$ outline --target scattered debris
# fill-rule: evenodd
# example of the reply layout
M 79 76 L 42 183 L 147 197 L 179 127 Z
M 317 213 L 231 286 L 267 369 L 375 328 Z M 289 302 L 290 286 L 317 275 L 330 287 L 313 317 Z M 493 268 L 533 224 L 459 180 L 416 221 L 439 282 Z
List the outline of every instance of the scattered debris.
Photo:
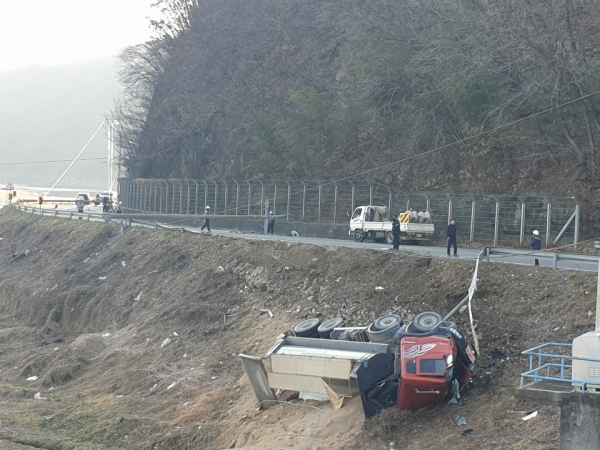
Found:
M 217 271 L 217 272 L 221 273 L 225 271 L 225 270 L 223 266 L 218 266 Z
M 167 387 L 167 390 L 169 390 L 176 386 L 177 384 L 177 382 L 173 382 L 172 384 Z
M 173 336 L 177 337 L 180 335 L 176 332 L 171 333 L 173 334 Z
M 467 425 L 467 421 L 465 417 L 460 417 L 457 422 L 457 425 L 460 426 Z
M 48 346 L 49 344 L 49 343 L 45 341 L 40 341 L 42 342 L 37 342 L 35 343 L 35 347 L 41 347 Z
M 35 399 L 43 399 L 41 392 L 37 392 L 34 396 Z
M 25 380 L 30 381 L 35 381 L 39 378 L 36 376 L 32 376 L 30 377 L 29 377 Z
M 464 430 L 461 434 L 463 436 L 469 436 L 473 435 L 474 431 L 473 429 L 466 429 L 468 430 Z
M 126 267 L 126 262 L 125 261 L 121 261 L 123 262 L 121 263 L 123 267 Z
M 108 333 L 103 334 L 102 337 L 107 337 L 111 336 L 111 334 L 107 332 Z
M 167 346 L 172 342 L 170 338 L 166 338 L 161 344 L 161 348 L 163 348 Z
M 103 281 L 107 279 L 107 277 L 106 276 L 105 276 L 98 277 L 100 278 L 98 279 Z
M 527 421 L 531 419 L 536 417 L 538 415 L 538 411 L 537 410 L 535 411 L 529 412 L 527 415 L 522 418 L 523 421 Z
M 54 351 L 60 351 L 60 347 L 56 347 L 55 346 Z
M 380 286 L 378 286 L 376 287 L 375 288 L 376 291 L 381 291 L 385 290 L 384 287 Z
M 260 312 L 265 313 L 267 313 L 272 319 L 274 316 L 274 315 L 271 311 L 270 309 L 259 309 Z
M 141 298 L 143 291 L 141 291 L 135 298 L 134 300 L 137 301 L 139 301 Z

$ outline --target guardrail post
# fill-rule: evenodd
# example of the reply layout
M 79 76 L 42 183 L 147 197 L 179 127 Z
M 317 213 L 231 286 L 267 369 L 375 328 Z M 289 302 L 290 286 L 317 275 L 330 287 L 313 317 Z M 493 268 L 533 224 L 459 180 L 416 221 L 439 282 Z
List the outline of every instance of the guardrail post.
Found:
M 54 217 L 58 217 L 58 212 L 55 208 L 54 213 Z
M 553 269 L 555 270 L 557 269 L 558 261 L 558 254 L 556 253 L 554 253 L 553 258 Z
M 486 258 L 486 262 L 490 263 L 490 248 L 488 247 L 486 247 L 485 252 Z
M 69 218 L 71 221 L 73 217 L 73 213 L 71 211 L 69 214 Z
M 470 194 L 470 196 L 472 203 L 471 213 L 470 232 L 470 241 L 472 242 L 474 239 L 475 226 L 476 208 L 476 200 L 474 196 Z
M 87 214 L 87 220 L 88 222 L 91 221 L 91 215 L 89 214 Z

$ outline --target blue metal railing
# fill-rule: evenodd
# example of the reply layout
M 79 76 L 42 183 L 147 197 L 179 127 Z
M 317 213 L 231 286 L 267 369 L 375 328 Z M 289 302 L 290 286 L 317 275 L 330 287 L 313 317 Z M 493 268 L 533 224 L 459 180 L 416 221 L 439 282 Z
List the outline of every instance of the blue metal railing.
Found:
M 521 374 L 520 387 L 523 387 L 526 379 L 532 380 L 535 382 L 543 380 L 573 384 L 581 384 L 584 393 L 589 380 L 581 380 L 573 379 L 571 375 L 574 360 L 596 362 L 600 362 L 600 359 L 596 358 L 577 357 L 570 354 L 561 354 L 546 349 L 568 349 L 571 354 L 573 344 L 550 342 L 524 351 L 521 354 L 529 356 L 529 370 Z

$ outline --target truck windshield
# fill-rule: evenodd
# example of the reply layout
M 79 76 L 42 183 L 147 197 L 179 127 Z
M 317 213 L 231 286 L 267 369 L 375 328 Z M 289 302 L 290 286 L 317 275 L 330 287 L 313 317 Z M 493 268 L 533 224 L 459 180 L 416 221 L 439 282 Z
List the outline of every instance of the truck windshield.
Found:
M 355 211 L 353 216 L 352 219 L 356 219 L 361 218 L 362 210 L 362 208 L 357 208 Z
M 419 360 L 419 369 L 421 373 L 426 373 L 442 375 L 445 374 L 446 368 L 446 360 Z

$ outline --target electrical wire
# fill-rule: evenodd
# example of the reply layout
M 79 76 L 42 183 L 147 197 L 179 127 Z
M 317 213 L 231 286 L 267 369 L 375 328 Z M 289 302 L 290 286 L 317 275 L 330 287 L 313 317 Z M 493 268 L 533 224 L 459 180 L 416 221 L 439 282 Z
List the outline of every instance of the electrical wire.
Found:
M 56 160 L 36 161 L 16 162 L 12 162 L 0 163 L 0 166 L 18 165 L 39 164 L 57 163 L 66 162 L 71 162 L 71 159 L 64 159 L 62 160 Z M 107 160 L 107 157 L 95 157 L 93 158 L 80 158 L 76 161 L 82 161 L 103 160 Z

